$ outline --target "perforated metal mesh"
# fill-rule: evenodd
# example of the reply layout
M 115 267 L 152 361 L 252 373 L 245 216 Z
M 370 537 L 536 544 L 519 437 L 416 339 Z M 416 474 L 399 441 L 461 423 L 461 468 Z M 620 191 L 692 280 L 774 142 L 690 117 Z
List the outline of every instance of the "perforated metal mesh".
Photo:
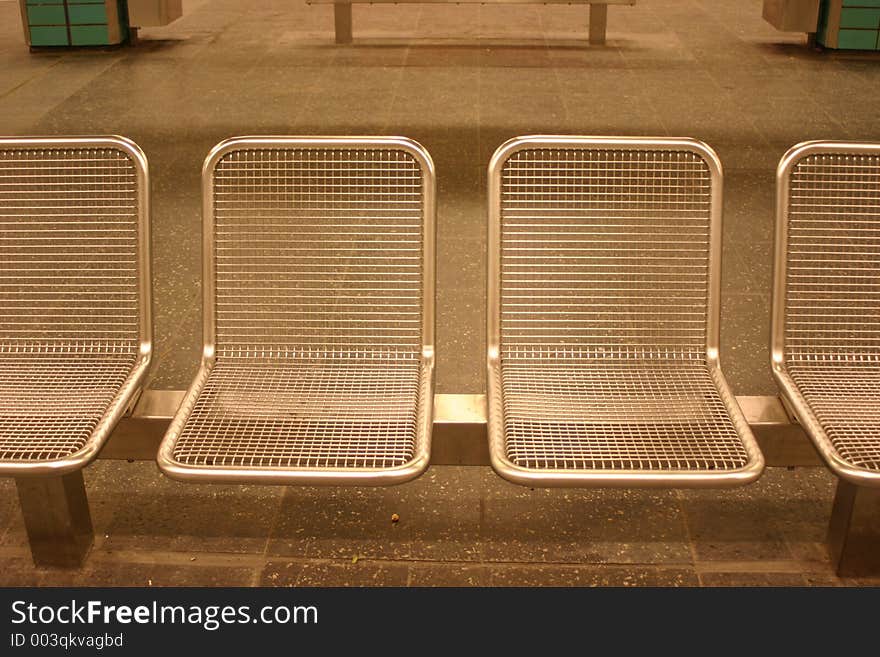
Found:
M 749 459 L 709 372 L 706 356 L 709 285 L 712 174 L 700 155 L 688 151 L 569 148 L 536 148 L 516 151 L 503 167 L 501 194 L 501 356 L 507 456 L 517 466 L 546 469 L 663 470 L 728 470 L 743 467 Z
M 116 149 L 4 150 L 0 147 L 0 328 L 0 348 L 5 352 L 50 351 L 57 347 L 66 352 L 128 352 L 138 348 L 138 200 L 136 168 L 128 155 Z
M 694 153 L 655 151 L 547 150 L 522 150 L 512 156 L 503 170 L 502 207 L 502 348 L 505 361 L 557 354 L 562 358 L 572 358 L 571 350 L 600 356 L 635 357 L 703 358 L 705 354 L 709 247 L 710 173 L 702 159 Z
M 49 460 L 72 455 L 84 446 L 133 368 L 139 349 L 138 296 L 138 180 L 136 168 L 129 155 L 114 148 L 7 148 L 0 144 L 0 460 Z
M 225 359 L 215 366 L 192 412 L 184 433 L 175 450 L 176 459 L 192 465 L 299 468 L 387 468 L 405 464 L 413 458 L 417 422 L 415 401 L 419 393 L 420 371 L 417 360 L 408 368 L 358 361 L 291 362 L 286 364 L 265 361 L 245 364 L 238 359 Z
M 75 453 L 84 447 L 135 364 L 135 357 L 116 354 L 63 354 L 41 353 L 19 356 L 2 352 L 0 356 L 0 461 L 38 461 L 64 458 Z
M 214 173 L 217 348 L 220 356 L 247 358 L 278 353 L 306 354 L 313 350 L 335 356 L 367 351 L 373 358 L 411 357 L 421 349 L 422 188 L 420 167 L 411 154 L 399 150 L 295 149 L 249 149 L 231 152 L 218 163 Z
M 629 362 L 608 363 L 599 361 L 546 367 L 509 366 L 503 370 L 505 424 L 509 459 L 518 465 L 538 469 L 632 470 L 723 470 L 745 466 L 747 457 L 707 369 L 698 363 L 688 364 Z
M 838 154 L 826 152 L 805 156 L 792 167 L 788 192 L 789 197 L 785 323 L 785 351 L 787 370 L 842 459 L 859 468 L 880 471 L 880 297 L 880 154 Z
M 417 410 L 422 379 L 423 187 L 421 166 L 409 152 L 394 149 L 304 148 L 256 148 L 231 151 L 220 159 L 213 174 L 216 284 L 217 360 L 174 447 L 174 458 L 185 465 L 300 468 L 391 468 L 412 460 L 416 442 Z

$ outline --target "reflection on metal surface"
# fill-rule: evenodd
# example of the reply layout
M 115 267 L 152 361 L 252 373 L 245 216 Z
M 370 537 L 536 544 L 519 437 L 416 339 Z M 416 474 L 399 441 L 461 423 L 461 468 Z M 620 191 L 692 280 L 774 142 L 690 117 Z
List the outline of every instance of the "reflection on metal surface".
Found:
M 781 161 L 778 173 L 776 266 L 773 303 L 772 364 L 774 375 L 789 405 L 831 468 L 840 476 L 858 485 L 880 485 L 880 276 L 880 144 L 813 142 L 794 147 Z
M 202 367 L 160 449 L 160 467 L 176 478 L 273 483 L 383 484 L 404 481 L 420 474 L 428 464 L 433 380 L 434 264 L 434 173 L 430 158 L 420 146 L 403 138 L 240 138 L 219 144 L 206 161 L 203 178 L 205 236 L 205 346 Z
M 148 179 L 146 160 L 138 147 L 122 137 L 103 138 L 34 139 L 0 139 L 0 475 L 59 475 L 82 467 L 94 457 L 140 387 L 149 365 L 151 344 Z
M 497 151 L 490 166 L 489 327 L 489 436 L 493 466 L 506 478 L 529 485 L 624 485 L 724 486 L 748 483 L 759 476 L 764 463 L 753 437 L 724 380 L 717 362 L 720 270 L 721 169 L 715 153 L 694 140 L 566 137 L 528 137 L 511 140 Z

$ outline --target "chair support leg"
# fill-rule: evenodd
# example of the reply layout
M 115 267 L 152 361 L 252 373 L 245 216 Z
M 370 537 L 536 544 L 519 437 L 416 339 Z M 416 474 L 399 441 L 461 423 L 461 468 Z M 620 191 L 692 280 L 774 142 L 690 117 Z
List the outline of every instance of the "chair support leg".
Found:
M 335 3 L 334 8 L 335 32 L 335 42 L 338 44 L 351 44 L 353 39 L 352 16 L 352 5 L 349 3 Z
M 608 4 L 598 4 L 594 3 L 589 5 L 589 42 L 593 45 L 604 45 L 606 42 Z
M 15 479 L 26 529 L 34 562 L 37 566 L 76 567 L 81 565 L 93 543 L 94 537 L 93 528 L 82 473 L 78 471 L 73 473 L 56 477 L 25 478 Z
M 867 576 L 880 574 L 880 488 L 859 487 L 843 480 L 839 480 L 834 501 L 828 536 L 828 541 L 832 558 L 839 576 Z

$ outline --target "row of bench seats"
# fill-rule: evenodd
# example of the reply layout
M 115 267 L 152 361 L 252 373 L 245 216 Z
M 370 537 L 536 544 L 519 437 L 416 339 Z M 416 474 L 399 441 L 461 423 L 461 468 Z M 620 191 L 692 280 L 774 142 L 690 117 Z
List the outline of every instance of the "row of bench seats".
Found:
M 499 474 L 520 484 L 576 486 L 732 486 L 759 478 L 765 462 L 719 367 L 722 167 L 712 149 L 697 140 L 535 136 L 516 138 L 499 147 L 489 166 L 488 319 L 488 414 L 491 461 Z M 427 468 L 430 452 L 434 371 L 435 175 L 430 155 L 419 144 L 404 138 L 245 138 L 225 140 L 210 152 L 203 170 L 204 270 L 204 346 L 201 367 L 161 445 L 157 461 L 165 473 L 178 479 L 223 482 L 389 485 L 415 478 Z M 144 383 L 152 352 L 148 169 L 143 152 L 128 139 L 113 137 L 86 139 L 1 139 L 0 157 L 0 474 L 18 477 L 59 475 L 80 469 L 93 459 Z M 813 142 L 795 146 L 780 162 L 771 368 L 789 405 L 836 474 L 861 485 L 880 485 L 880 161 L 880 144 Z

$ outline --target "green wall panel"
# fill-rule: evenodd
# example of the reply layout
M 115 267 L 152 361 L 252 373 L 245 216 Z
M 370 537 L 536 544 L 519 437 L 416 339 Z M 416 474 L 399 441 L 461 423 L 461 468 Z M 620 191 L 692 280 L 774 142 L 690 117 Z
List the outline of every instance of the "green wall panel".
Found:
M 860 28 L 876 30 L 880 29 L 880 9 L 862 8 L 843 8 L 841 15 L 841 28 Z
M 68 4 L 68 10 L 69 18 L 71 25 L 92 24 L 106 24 L 108 19 L 105 5 L 103 4 Z
M 109 32 L 107 26 L 70 26 L 71 45 L 107 45 L 109 42 Z
M 65 46 L 69 45 L 67 27 L 46 27 L 34 26 L 30 28 L 30 35 L 31 45 L 36 46 Z
M 845 49 L 872 50 L 877 49 L 878 35 L 878 31 L 840 29 L 838 37 L 838 48 Z
M 66 25 L 67 19 L 63 5 L 32 5 L 27 7 L 28 21 L 29 25 L 33 26 L 54 25 Z

